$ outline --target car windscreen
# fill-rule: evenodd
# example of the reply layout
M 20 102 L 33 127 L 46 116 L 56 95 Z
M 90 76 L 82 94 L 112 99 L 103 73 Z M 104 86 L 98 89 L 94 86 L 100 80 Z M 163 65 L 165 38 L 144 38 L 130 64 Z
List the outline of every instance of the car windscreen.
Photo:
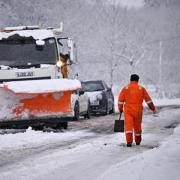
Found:
M 104 88 L 101 82 L 82 82 L 82 87 L 85 92 L 87 92 L 100 91 L 104 90 Z
M 30 38 L 20 37 L 22 38 L 12 38 L 4 39 L 0 40 L 0 64 L 3 65 L 9 66 L 13 65 L 25 65 L 30 63 L 33 64 L 55 64 L 55 63 L 57 59 L 57 50 L 55 38 L 49 38 L 44 40 L 45 44 L 41 46 L 36 45 L 36 41 L 32 37 Z

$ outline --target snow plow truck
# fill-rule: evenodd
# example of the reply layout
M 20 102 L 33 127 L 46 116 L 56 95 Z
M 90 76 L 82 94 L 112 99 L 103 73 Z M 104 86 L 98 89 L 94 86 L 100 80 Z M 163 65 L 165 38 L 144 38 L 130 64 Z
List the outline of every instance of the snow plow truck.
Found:
M 58 29 L 51 28 L 43 29 L 36 26 L 22 26 L 20 27 L 8 27 L 0 29 L 0 128 L 15 128 L 20 126 L 23 127 L 43 125 L 61 127 L 67 128 L 67 121 L 75 117 L 74 104 L 72 96 L 72 92 L 80 89 L 81 85 L 80 81 L 73 79 L 64 79 L 59 69 L 61 65 L 60 58 L 61 49 L 65 48 L 62 43 L 66 42 L 67 46 L 67 52 L 69 55 L 69 60 L 72 64 L 74 60 L 74 42 L 69 38 L 62 38 L 62 26 Z

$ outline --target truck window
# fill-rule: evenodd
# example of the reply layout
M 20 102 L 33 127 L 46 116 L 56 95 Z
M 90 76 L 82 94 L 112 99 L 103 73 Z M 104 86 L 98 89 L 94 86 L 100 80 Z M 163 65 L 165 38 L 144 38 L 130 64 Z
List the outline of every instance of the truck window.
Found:
M 58 56 L 56 43 L 55 38 L 52 38 L 44 39 L 45 43 L 45 45 L 41 47 L 36 45 L 36 42 L 32 37 L 28 38 L 18 36 L 18 39 L 17 37 L 5 39 L 0 40 L 0 64 L 3 65 L 9 66 L 14 65 L 12 66 L 19 65 L 25 65 L 29 63 L 34 64 L 55 64 L 56 61 Z

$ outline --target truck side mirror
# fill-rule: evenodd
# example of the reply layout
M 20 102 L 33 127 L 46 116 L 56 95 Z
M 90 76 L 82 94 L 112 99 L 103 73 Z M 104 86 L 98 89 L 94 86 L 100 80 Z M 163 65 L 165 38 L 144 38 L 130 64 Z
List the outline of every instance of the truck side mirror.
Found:
M 57 41 L 60 46 L 63 46 L 62 42 L 61 44 L 61 39 L 59 38 L 58 37 Z

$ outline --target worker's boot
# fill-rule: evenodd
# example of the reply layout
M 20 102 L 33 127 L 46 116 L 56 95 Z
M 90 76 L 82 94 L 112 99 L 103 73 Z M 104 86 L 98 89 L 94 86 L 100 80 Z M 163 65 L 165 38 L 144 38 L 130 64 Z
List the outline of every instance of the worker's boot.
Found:
M 141 141 L 142 140 L 141 135 L 135 135 L 135 139 L 136 145 L 140 145 Z
M 128 142 L 127 145 L 127 147 L 132 147 L 132 143 L 130 142 Z
M 126 133 L 126 137 L 127 147 L 131 147 L 132 146 L 133 138 L 133 134 L 131 132 L 129 133 L 130 132 Z

